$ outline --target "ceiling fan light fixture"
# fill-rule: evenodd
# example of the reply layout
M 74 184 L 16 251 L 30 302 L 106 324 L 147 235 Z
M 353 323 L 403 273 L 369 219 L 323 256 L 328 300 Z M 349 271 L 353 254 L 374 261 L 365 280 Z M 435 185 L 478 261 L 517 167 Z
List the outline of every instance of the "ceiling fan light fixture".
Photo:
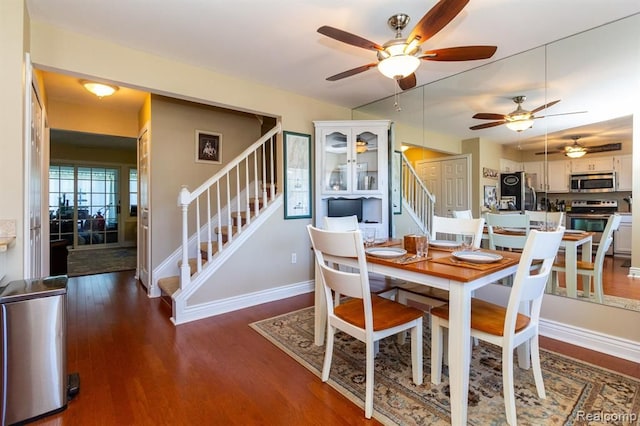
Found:
M 79 83 L 81 83 L 85 89 L 96 96 L 100 98 L 113 95 L 119 88 L 119 87 L 112 85 L 83 80 Z
M 420 66 L 420 61 L 416 56 L 401 54 L 384 59 L 378 63 L 378 70 L 385 76 L 392 79 L 399 79 L 404 78 L 412 74 Z
M 532 127 L 533 123 L 533 119 L 530 119 L 528 114 L 526 117 L 518 118 L 510 117 L 505 124 L 508 128 L 512 130 L 517 132 L 521 132 Z
M 361 140 L 357 140 L 356 143 L 356 153 L 363 153 L 367 151 L 368 149 L 368 143 L 365 141 Z
M 577 145 L 575 146 L 571 146 L 566 148 L 565 153 L 566 156 L 572 158 L 579 158 L 583 156 L 587 153 L 585 149 L 581 146 Z

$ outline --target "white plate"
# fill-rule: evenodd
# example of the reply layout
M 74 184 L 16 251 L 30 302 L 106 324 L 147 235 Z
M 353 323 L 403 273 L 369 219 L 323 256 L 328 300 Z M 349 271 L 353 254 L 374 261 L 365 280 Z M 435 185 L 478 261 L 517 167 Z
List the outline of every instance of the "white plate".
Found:
M 383 258 L 394 258 L 403 256 L 408 252 L 405 250 L 400 248 L 386 247 L 381 247 L 377 248 L 368 248 L 364 251 L 369 255 L 376 257 Z
M 506 227 L 501 229 L 504 230 L 502 231 L 517 233 L 524 233 L 525 229 L 526 228 L 512 228 Z
M 430 240 L 429 243 L 430 246 L 448 248 L 456 247 L 460 246 L 460 243 L 455 241 L 447 240 Z
M 459 260 L 474 263 L 491 263 L 496 262 L 502 259 L 503 257 L 497 254 L 474 251 L 459 251 L 451 253 L 454 257 Z

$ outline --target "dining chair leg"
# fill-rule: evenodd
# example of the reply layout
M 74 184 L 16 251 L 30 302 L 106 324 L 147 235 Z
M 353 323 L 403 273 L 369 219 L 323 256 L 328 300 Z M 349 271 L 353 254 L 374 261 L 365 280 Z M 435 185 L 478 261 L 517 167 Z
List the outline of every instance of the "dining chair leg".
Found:
M 442 372 L 443 346 L 443 329 L 440 325 L 438 318 L 434 317 L 432 318 L 431 341 L 431 382 L 436 385 L 440 384 L 441 380 Z
M 503 378 L 503 391 L 507 421 L 509 425 L 517 425 L 516 417 L 516 413 L 514 389 L 514 363 L 513 348 L 509 347 L 509 344 L 502 347 L 502 362 L 503 366 L 502 370 Z
M 374 379 L 374 367 L 375 363 L 374 352 L 374 342 L 366 342 L 366 363 L 365 386 L 365 417 L 369 419 L 372 417 L 373 411 L 373 401 Z
M 327 328 L 327 333 L 325 348 L 325 355 L 322 373 L 322 381 L 325 382 L 329 379 L 330 372 L 332 360 L 332 356 L 334 343 L 334 336 L 335 328 L 330 325 Z
M 412 363 L 413 380 L 416 385 L 423 385 L 423 346 L 421 337 L 423 331 L 422 322 L 421 320 L 417 322 L 415 327 L 411 329 L 411 341 Z
M 530 340 L 530 346 L 531 360 L 534 377 L 535 382 L 538 395 L 540 399 L 545 399 L 546 395 L 544 383 L 542 373 L 539 352 L 539 342 L 537 336 L 536 336 Z
M 590 282 L 593 281 L 594 283 L 594 290 L 596 298 L 596 299 L 599 303 L 603 303 L 603 290 L 602 277 L 602 273 L 598 273 L 600 274 L 595 274 L 590 278 Z

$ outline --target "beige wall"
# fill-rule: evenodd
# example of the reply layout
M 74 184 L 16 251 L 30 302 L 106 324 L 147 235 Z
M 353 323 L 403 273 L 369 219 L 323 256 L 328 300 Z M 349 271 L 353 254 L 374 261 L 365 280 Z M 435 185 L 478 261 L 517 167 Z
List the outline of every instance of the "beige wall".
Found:
M 50 100 L 47 104 L 49 124 L 52 129 L 63 129 L 83 132 L 117 136 L 137 138 L 139 130 L 137 115 L 128 111 L 124 111 L 96 106 L 81 105 L 57 100 Z

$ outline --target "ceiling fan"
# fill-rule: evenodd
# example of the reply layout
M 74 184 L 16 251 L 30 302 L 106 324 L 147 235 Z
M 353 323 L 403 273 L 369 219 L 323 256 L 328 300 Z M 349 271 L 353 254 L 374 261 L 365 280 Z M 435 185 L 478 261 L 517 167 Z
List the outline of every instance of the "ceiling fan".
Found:
M 504 124 L 512 130 L 520 132 L 531 127 L 534 119 L 544 118 L 544 116 L 535 116 L 535 113 L 557 104 L 561 100 L 556 100 L 540 106 L 530 111 L 526 110 L 522 107 L 522 103 L 526 100 L 526 96 L 514 96 L 512 100 L 517 104 L 517 108 L 509 114 L 487 113 L 477 113 L 472 118 L 486 120 L 499 120 L 488 123 L 471 126 L 470 130 L 477 130 L 489 128 Z M 563 114 L 552 114 L 547 116 L 574 114 L 572 113 L 565 113 Z
M 621 143 L 611 143 L 595 146 L 590 146 L 588 147 L 578 143 L 578 141 L 582 136 L 570 136 L 574 144 L 566 145 L 554 150 L 547 151 L 548 154 L 559 153 L 564 153 L 567 157 L 574 158 L 579 158 L 588 153 L 603 152 L 616 151 L 621 150 Z M 546 152 L 536 152 L 536 155 L 542 155 Z
M 317 31 L 322 34 L 344 43 L 365 49 L 377 51 L 378 62 L 371 63 L 327 77 L 327 81 L 335 81 L 355 75 L 377 66 L 379 71 L 387 77 L 398 81 L 399 87 L 403 90 L 409 89 L 416 86 L 416 77 L 414 72 L 420 66 L 420 59 L 434 61 L 463 61 L 485 59 L 490 58 L 496 52 L 497 46 L 464 46 L 430 50 L 422 52 L 419 46 L 440 31 L 461 12 L 469 0 L 441 0 L 427 12 L 413 29 L 407 38 L 403 38 L 402 31 L 410 21 L 409 15 L 401 13 L 395 14 L 388 19 L 388 25 L 396 33 L 395 38 L 381 45 L 345 31 L 329 26 L 321 26 Z

